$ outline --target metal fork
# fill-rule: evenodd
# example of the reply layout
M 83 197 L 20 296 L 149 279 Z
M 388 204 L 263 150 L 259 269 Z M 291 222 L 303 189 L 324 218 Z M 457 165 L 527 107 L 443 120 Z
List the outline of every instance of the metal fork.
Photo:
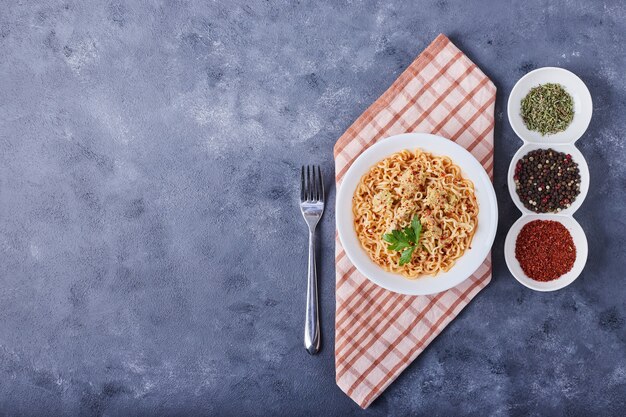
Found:
M 311 354 L 315 354 L 319 351 L 320 345 L 320 327 L 319 322 L 318 299 L 317 279 L 315 255 L 315 230 L 324 210 L 324 189 L 321 171 L 321 167 L 317 166 L 317 174 L 314 166 L 302 166 L 301 175 L 301 189 L 300 206 L 302 214 L 309 228 L 309 246 L 306 318 L 304 334 L 304 344 L 307 351 Z

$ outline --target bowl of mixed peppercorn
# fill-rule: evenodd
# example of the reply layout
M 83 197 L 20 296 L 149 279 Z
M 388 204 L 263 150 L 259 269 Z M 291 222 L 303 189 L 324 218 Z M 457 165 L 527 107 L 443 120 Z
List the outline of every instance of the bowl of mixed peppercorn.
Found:
M 538 213 L 549 213 L 572 214 L 579 208 L 588 193 L 590 178 L 587 164 L 583 156 L 575 146 L 564 144 L 547 147 L 537 144 L 530 143 L 521 147 L 514 156 L 510 165 L 508 175 L 508 185 L 511 197 L 518 208 L 523 214 Z

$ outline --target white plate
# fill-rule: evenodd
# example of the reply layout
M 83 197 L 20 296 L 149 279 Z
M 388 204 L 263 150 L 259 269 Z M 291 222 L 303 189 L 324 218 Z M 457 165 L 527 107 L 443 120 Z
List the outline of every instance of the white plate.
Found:
M 572 216 L 566 216 L 550 214 L 529 214 L 522 217 L 515 222 L 509 231 L 506 238 L 504 250 L 506 263 L 513 276 L 522 284 L 531 289 L 544 292 L 558 290 L 572 283 L 581 273 L 586 263 L 588 254 L 588 245 L 585 233 L 577 221 Z M 518 261 L 515 256 L 515 250 L 516 240 L 519 233 L 523 226 L 534 220 L 553 220 L 558 221 L 568 229 L 572 236 L 576 249 L 576 259 L 571 270 L 567 273 L 555 280 L 546 282 L 535 281 L 527 276 L 523 271 Z
M 483 262 L 489 253 L 496 234 L 498 214 L 496 195 L 492 184 L 482 165 L 465 149 L 452 141 L 435 135 L 419 133 L 409 133 L 390 137 L 382 140 L 369 148 L 358 157 L 345 174 L 337 194 L 336 209 L 336 219 L 339 238 L 349 259 L 361 273 L 377 285 L 394 292 L 410 295 L 425 295 L 439 293 L 457 285 L 472 275 Z M 424 276 L 411 280 L 400 275 L 386 271 L 372 261 L 361 245 L 354 228 L 354 218 L 352 210 L 352 199 L 357 186 L 362 176 L 368 172 L 371 167 L 381 160 L 401 150 L 414 150 L 418 148 L 438 156 L 447 156 L 461 168 L 462 175 L 474 183 L 479 208 L 477 229 L 472 241 L 471 246 L 449 271 L 435 276 Z
M 517 135 L 526 142 L 547 144 L 564 143 L 573 143 L 584 134 L 590 122 L 593 110 L 592 100 L 589 91 L 583 81 L 573 73 L 564 69 L 555 67 L 543 67 L 530 72 L 521 78 L 514 86 L 509 97 L 507 109 L 510 124 Z M 572 97 L 574 102 L 574 117 L 572 122 L 565 131 L 552 135 L 543 136 L 538 132 L 528 130 L 525 125 L 521 116 L 521 101 L 532 88 L 544 83 L 560 83 Z
M 527 143 L 518 150 L 512 159 L 509 168 L 507 178 L 509 192 L 514 203 L 523 214 L 537 214 L 528 209 L 523 205 L 515 188 L 514 176 L 515 172 L 515 167 L 518 161 L 531 151 L 538 149 L 546 149 L 550 148 L 556 151 L 572 155 L 572 159 L 578 166 L 580 173 L 581 181 L 579 194 L 567 209 L 561 210 L 558 214 L 567 215 L 572 215 L 581 205 L 587 196 L 590 182 L 590 175 L 587 163 L 581 152 L 572 144 L 555 144 L 549 145 L 541 144 Z

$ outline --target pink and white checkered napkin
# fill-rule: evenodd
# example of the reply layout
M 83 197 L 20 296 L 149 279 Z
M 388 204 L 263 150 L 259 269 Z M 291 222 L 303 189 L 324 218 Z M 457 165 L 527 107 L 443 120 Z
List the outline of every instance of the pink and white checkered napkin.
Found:
M 491 259 L 490 255 L 471 277 L 456 287 L 441 293 L 429 296 L 407 296 L 391 292 L 375 285 L 358 272 L 348 259 L 337 236 L 336 241 L 336 293 L 335 344 L 336 382 L 342 390 L 363 408 L 367 408 L 427 346 L 491 280 Z M 433 133 L 451 139 L 468 149 L 484 167 L 491 177 L 493 172 L 493 149 L 495 86 L 475 64 L 471 61 L 444 35 L 439 35 L 413 62 L 383 95 L 370 106 L 339 139 L 334 148 L 337 187 L 352 163 L 363 151 L 376 142 L 392 135 L 409 132 Z

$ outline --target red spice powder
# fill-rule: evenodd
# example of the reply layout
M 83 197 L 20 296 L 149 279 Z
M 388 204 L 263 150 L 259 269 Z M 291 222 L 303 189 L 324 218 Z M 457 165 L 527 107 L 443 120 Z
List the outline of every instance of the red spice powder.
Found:
M 576 249 L 571 235 L 567 228 L 557 221 L 547 220 L 534 220 L 523 226 L 516 240 L 515 255 L 525 273 L 528 277 L 537 281 L 550 281 L 558 278 L 571 270 L 576 258 Z

